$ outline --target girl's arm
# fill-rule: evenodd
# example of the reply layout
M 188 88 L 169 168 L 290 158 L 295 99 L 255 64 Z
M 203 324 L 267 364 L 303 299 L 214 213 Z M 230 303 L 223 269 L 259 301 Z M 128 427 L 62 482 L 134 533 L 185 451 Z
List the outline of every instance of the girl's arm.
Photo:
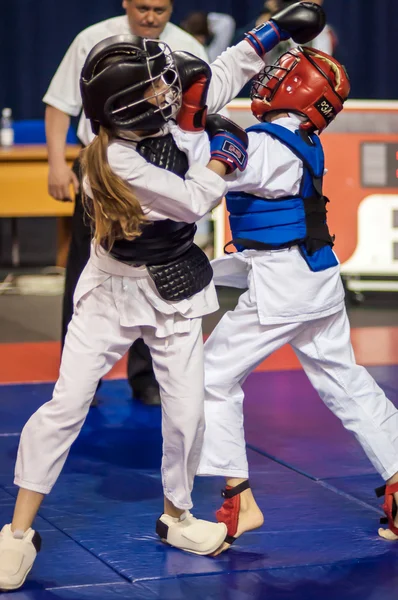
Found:
M 227 186 L 221 175 L 225 174 L 225 167 L 217 161 L 210 161 L 208 167 L 197 164 L 192 165 L 185 176 L 185 180 L 170 172 L 150 164 L 133 149 L 129 144 L 117 143 L 110 146 L 108 152 L 108 160 L 113 171 L 132 186 L 149 220 L 160 220 L 168 218 L 182 222 L 196 222 L 217 205 L 226 193 Z

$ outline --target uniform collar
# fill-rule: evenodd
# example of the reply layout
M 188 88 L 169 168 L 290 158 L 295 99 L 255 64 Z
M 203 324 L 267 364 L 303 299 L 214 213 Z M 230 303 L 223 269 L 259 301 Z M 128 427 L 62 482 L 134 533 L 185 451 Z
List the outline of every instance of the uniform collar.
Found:
M 292 131 L 296 131 L 300 126 L 302 122 L 301 118 L 296 114 L 294 113 L 289 113 L 289 116 L 286 117 L 286 116 L 278 118 L 272 121 L 273 124 L 276 124 L 284 127 Z

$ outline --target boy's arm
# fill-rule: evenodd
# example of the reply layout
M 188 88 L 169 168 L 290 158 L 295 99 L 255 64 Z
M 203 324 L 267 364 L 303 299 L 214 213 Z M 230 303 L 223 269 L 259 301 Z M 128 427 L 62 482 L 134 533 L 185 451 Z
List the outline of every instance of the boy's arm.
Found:
M 245 40 L 239 44 L 223 53 L 219 59 L 210 66 L 204 61 L 186 52 L 178 51 L 173 53 L 174 60 L 177 67 L 182 88 L 182 98 L 181 107 L 176 118 L 176 122 L 182 130 L 192 132 L 199 132 L 204 130 L 207 113 L 217 112 L 234 97 L 238 94 L 244 84 L 264 67 L 263 61 Z M 215 84 L 212 78 L 216 79 Z
M 262 24 L 246 34 L 245 39 L 234 47 L 230 48 L 211 64 L 212 76 L 207 97 L 208 113 L 217 112 L 232 100 L 240 91 L 244 85 L 264 68 L 264 56 L 281 41 L 291 38 L 298 43 L 306 43 L 318 35 L 325 26 L 325 13 L 321 7 L 311 2 L 299 2 L 279 12 L 269 21 Z
M 245 39 L 242 42 L 228 49 L 219 56 L 211 65 L 212 77 L 209 88 L 207 100 L 208 110 L 209 113 L 216 113 L 229 103 L 233 99 L 237 96 L 245 84 L 258 74 L 265 66 L 262 56 L 259 56 L 249 43 Z
M 186 131 L 203 131 L 207 112 L 212 113 L 217 112 L 239 93 L 245 83 L 257 74 L 264 67 L 263 56 L 278 44 L 280 40 L 292 39 L 301 43 L 310 40 L 323 29 L 325 21 L 325 16 L 320 6 L 306 2 L 299 2 L 278 13 L 271 21 L 262 24 L 246 34 L 245 40 L 222 54 L 211 66 L 187 52 L 173 52 L 174 61 L 177 68 L 182 89 L 182 104 L 176 119 L 179 126 Z

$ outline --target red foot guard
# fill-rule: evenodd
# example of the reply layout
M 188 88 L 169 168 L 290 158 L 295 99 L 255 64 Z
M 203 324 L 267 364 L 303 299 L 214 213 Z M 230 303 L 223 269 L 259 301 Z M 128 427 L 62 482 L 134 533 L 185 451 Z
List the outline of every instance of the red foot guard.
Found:
M 221 491 L 221 495 L 225 498 L 225 500 L 221 508 L 216 513 L 217 522 L 225 523 L 227 527 L 227 535 L 224 541 L 232 545 L 236 540 L 235 535 L 237 531 L 240 509 L 240 493 L 250 488 L 249 479 L 236 486 L 232 487 L 227 485 L 225 489 Z
M 393 494 L 398 492 L 398 483 L 391 485 L 386 485 L 376 489 L 376 494 L 378 498 L 384 495 L 384 503 L 382 507 L 386 515 L 386 518 L 381 518 L 380 521 L 381 524 L 388 524 L 389 529 L 396 535 L 398 536 L 398 528 L 394 524 L 394 520 L 396 516 L 398 508 L 394 498 Z

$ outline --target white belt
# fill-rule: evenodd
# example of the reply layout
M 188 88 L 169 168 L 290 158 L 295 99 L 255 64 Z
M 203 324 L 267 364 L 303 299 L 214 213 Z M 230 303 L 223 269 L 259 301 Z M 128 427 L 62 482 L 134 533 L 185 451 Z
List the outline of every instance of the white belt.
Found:
M 136 267 L 130 264 L 119 261 L 114 258 L 102 247 L 92 242 L 91 247 L 90 259 L 93 265 L 100 270 L 109 274 L 126 277 L 141 278 L 150 276 L 145 266 Z

